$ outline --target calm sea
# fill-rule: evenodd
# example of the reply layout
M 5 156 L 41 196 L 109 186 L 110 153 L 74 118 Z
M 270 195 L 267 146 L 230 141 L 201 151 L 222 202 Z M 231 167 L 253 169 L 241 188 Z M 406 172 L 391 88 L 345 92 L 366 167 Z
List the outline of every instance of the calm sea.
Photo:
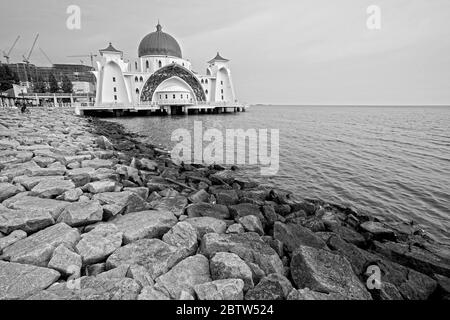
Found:
M 191 115 L 187 116 L 117 118 L 113 120 L 122 124 L 129 130 L 144 135 L 149 142 L 161 144 L 171 149 L 175 144 L 171 139 L 172 132 L 179 128 L 193 129 L 193 121 L 202 121 L 204 129 L 216 128 L 225 133 L 225 129 L 280 129 L 280 168 L 277 175 L 269 178 L 261 177 L 258 168 L 251 166 L 245 167 L 245 172 L 262 181 L 293 192 L 300 197 L 321 199 L 332 202 L 347 203 L 390 221 L 414 221 L 420 224 L 432 237 L 441 242 L 450 243 L 450 108 L 444 107 L 353 107 L 329 106 L 325 107 L 285 106 L 252 106 L 247 112 L 222 115 Z

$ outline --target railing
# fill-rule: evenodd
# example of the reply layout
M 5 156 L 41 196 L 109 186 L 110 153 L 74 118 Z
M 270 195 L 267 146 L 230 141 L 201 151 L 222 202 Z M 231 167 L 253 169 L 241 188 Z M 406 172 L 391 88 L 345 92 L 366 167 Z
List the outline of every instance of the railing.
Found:
M 194 100 L 190 99 L 174 99 L 170 100 L 158 100 L 155 102 L 159 105 L 193 105 L 195 104 Z

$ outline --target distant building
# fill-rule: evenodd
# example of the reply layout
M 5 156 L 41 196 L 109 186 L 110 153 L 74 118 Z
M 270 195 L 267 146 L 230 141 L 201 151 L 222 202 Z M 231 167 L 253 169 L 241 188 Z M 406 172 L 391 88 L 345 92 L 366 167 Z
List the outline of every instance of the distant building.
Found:
M 216 57 L 209 61 L 209 65 L 204 75 L 197 74 L 192 69 L 190 61 L 183 58 L 180 46 L 172 36 L 162 31 L 162 26 L 158 23 L 155 31 L 145 36 L 139 44 L 138 53 L 138 59 L 128 62 L 123 61 L 123 52 L 113 47 L 111 42 L 107 48 L 100 50 L 101 58 L 97 63 L 97 69 L 94 73 L 97 79 L 96 96 L 96 104 L 128 104 L 132 105 L 153 103 L 161 105 L 183 106 L 194 105 L 201 103 L 234 103 L 236 99 L 230 69 L 228 64 L 229 60 L 222 58 L 218 52 Z
M 52 67 L 40 67 L 33 64 L 19 63 L 14 64 L 8 64 L 9 68 L 13 71 L 17 73 L 21 85 L 28 87 L 31 92 L 34 83 L 40 78 L 47 83 L 50 74 L 56 75 L 55 76 L 60 85 L 65 74 L 73 84 L 73 89 L 74 93 L 95 93 L 95 76 L 92 74 L 93 68 L 89 66 L 73 64 L 53 64 Z

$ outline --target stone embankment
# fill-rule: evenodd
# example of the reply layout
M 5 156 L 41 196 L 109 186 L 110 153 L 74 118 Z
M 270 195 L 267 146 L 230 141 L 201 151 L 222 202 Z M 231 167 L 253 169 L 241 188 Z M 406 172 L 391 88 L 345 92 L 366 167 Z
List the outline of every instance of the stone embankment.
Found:
M 36 109 L 24 115 L 10 109 L 1 109 L 0 117 L 0 299 L 198 299 L 257 300 L 288 299 L 293 300 L 318 299 L 448 299 L 450 290 L 450 261 L 448 248 L 433 243 L 414 225 L 387 225 L 354 209 L 316 200 L 293 201 L 289 194 L 259 185 L 250 179 L 238 178 L 235 171 L 218 166 L 177 165 L 172 162 L 168 153 L 149 144 L 140 143 L 137 136 L 123 131 L 120 125 L 92 119 L 77 117 L 68 109 Z

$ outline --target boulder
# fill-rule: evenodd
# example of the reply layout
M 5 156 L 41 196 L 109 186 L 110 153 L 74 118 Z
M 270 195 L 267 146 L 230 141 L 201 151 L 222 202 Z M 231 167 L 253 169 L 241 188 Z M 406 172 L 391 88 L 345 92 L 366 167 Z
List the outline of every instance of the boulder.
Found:
M 245 230 L 241 223 L 234 223 L 227 228 L 226 233 L 233 233 L 240 234 L 245 232 Z
M 67 282 L 64 282 L 56 284 L 46 290 L 36 293 L 28 299 L 32 300 L 136 300 L 141 289 L 140 285 L 134 280 L 129 278 L 115 279 L 107 279 L 100 277 L 84 277 L 79 280 L 77 280 L 71 283 Z
M 154 282 L 150 274 L 144 266 L 138 265 L 130 265 L 128 269 L 126 276 L 133 279 L 141 285 L 141 287 L 152 286 L 153 288 Z
M 22 196 L 20 197 L 14 197 L 7 200 L 8 202 L 6 206 L 11 209 L 27 211 L 39 211 L 50 214 L 54 220 L 57 220 L 64 208 L 69 205 L 69 203 L 52 199 L 47 199 L 29 196 Z
M 23 190 L 15 185 L 8 183 L 0 183 L 0 202 L 2 202 L 7 199 L 21 192 Z
M 235 174 L 233 171 L 229 170 L 222 170 L 224 171 L 220 171 L 209 176 L 209 179 L 215 184 L 221 184 L 225 183 L 229 185 L 230 185 L 234 182 L 235 178 Z
M 155 210 L 169 211 L 171 212 L 177 217 L 181 216 L 184 212 L 185 207 L 188 205 L 188 201 L 186 197 L 180 195 L 176 195 L 176 196 L 169 197 L 165 197 L 152 202 L 151 204 L 152 208 L 157 209 Z
M 94 264 L 103 261 L 121 246 L 123 234 L 114 224 L 100 224 L 90 231 L 82 235 L 80 240 L 76 246 L 76 250 L 81 256 L 84 265 Z
M 5 208 L 0 207 L 0 232 L 8 234 L 16 230 L 22 230 L 28 233 L 35 232 L 45 228 L 51 225 L 55 222 L 51 215 L 47 212 L 38 210 L 16 210 Z
M 396 235 L 394 231 L 386 226 L 379 222 L 369 221 L 368 221 L 361 223 L 359 226 L 362 231 L 367 233 L 370 234 L 371 238 L 377 240 L 396 240 Z
M 31 191 L 32 195 L 34 195 L 43 198 L 53 198 L 62 194 L 67 191 L 75 188 L 75 184 L 70 180 L 59 180 L 52 179 L 48 180 L 44 180 L 38 183 Z
M 91 181 L 91 177 L 94 173 L 96 169 L 89 167 L 82 167 L 84 168 L 79 168 L 70 170 L 67 172 L 67 176 L 71 179 L 76 186 L 76 187 L 80 187 L 83 186 Z
M 53 255 L 49 262 L 48 267 L 56 270 L 62 274 L 67 276 L 74 275 L 77 277 L 79 277 L 81 273 L 82 260 L 81 256 L 76 253 L 72 250 L 67 248 L 64 244 L 60 244 L 53 252 Z
M 144 210 L 147 210 L 148 206 L 145 202 L 145 200 L 135 193 L 130 191 L 124 191 L 120 192 L 107 192 L 94 195 L 93 199 L 99 201 L 103 207 L 104 211 L 107 216 L 115 216 L 119 214 L 126 214 L 132 212 L 136 212 Z
M 80 202 L 76 202 L 72 203 L 65 207 L 63 211 L 59 217 L 57 221 L 59 222 L 63 222 L 71 226 L 76 226 L 74 227 L 83 226 L 90 224 L 101 221 L 103 217 L 103 209 L 99 202 L 100 201 L 93 200 L 92 201 Z
M 63 176 L 67 170 L 66 167 L 58 163 L 57 162 L 56 166 L 48 167 L 49 168 L 34 167 L 28 168 L 25 172 L 26 175 L 31 176 Z
M 56 199 L 61 200 L 63 200 L 69 202 L 75 202 L 79 200 L 79 199 L 83 194 L 83 192 L 81 188 L 76 188 L 67 191 L 61 195 Z
M 3 250 L 3 255 L 4 259 L 14 262 L 46 267 L 52 256 L 53 252 L 60 244 L 64 244 L 71 248 L 78 242 L 80 236 L 78 230 L 71 227 L 63 223 L 59 223 L 33 234 L 28 237 L 18 241 Z
M 244 291 L 246 291 L 254 286 L 252 272 L 249 266 L 237 255 L 233 253 L 223 252 L 218 252 L 211 258 L 210 263 L 210 268 L 211 276 L 213 280 L 227 279 L 242 279 L 244 283 Z
M 203 236 L 201 243 L 200 251 L 208 257 L 212 257 L 219 252 L 227 252 L 234 253 L 244 260 L 247 264 L 252 263 L 256 265 L 266 274 L 276 273 L 283 274 L 284 272 L 283 264 L 280 258 L 274 250 L 268 245 L 255 233 L 233 234 L 226 234 L 208 233 Z
M 162 291 L 173 299 L 179 299 L 182 292 L 185 291 L 191 295 L 194 295 L 194 287 L 202 283 L 211 282 L 208 259 L 204 255 L 197 254 L 197 255 L 186 258 L 173 267 L 170 271 L 162 275 L 156 279 L 155 289 Z
M 98 136 L 95 141 L 100 148 L 107 150 L 113 150 L 113 144 L 104 136 Z
M 173 246 L 179 247 L 181 249 L 186 252 L 182 255 L 186 257 L 192 255 L 197 251 L 198 244 L 197 239 L 197 232 L 195 228 L 189 223 L 185 222 L 179 222 L 166 233 L 162 238 L 163 241 Z
M 0 236 L 0 252 L 1 254 L 2 250 L 18 241 L 23 239 L 27 237 L 27 233 L 25 231 L 19 230 L 15 230 L 17 231 L 14 231 L 10 234 L 9 235 L 4 237 Z
M 248 291 L 245 296 L 245 300 L 285 300 L 293 289 L 292 285 L 288 279 L 282 275 L 274 273 L 269 275 L 265 277 L 253 288 Z
M 230 214 L 228 208 L 224 205 L 204 203 L 198 203 L 190 205 L 186 208 L 188 216 L 192 218 L 195 217 L 203 217 L 203 216 L 216 218 L 219 219 L 226 219 L 230 218 Z
M 254 204 L 248 203 L 243 203 L 235 205 L 229 207 L 232 217 L 237 221 L 241 218 L 245 216 L 253 215 L 259 218 L 261 222 L 265 225 L 266 221 L 260 210 L 259 206 Z
M 152 301 L 159 300 L 172 300 L 167 295 L 160 291 L 155 289 L 153 286 L 145 286 L 142 290 L 138 297 L 138 300 L 148 300 Z
M 196 218 L 187 218 L 184 222 L 189 224 L 193 226 L 197 232 L 199 241 L 206 233 L 224 233 L 227 227 L 226 223 L 222 220 L 217 219 L 210 217 L 200 217 Z
M 201 189 L 190 196 L 189 199 L 192 203 L 195 203 L 208 202 L 210 197 L 210 194 L 203 189 Z
M 195 286 L 194 289 L 197 296 L 199 300 L 243 300 L 243 294 L 244 282 L 240 279 L 225 279 L 209 282 L 203 283 Z
M 16 263 L 5 262 L 0 260 L 0 300 L 24 299 L 42 290 L 47 288 L 55 282 L 56 282 L 61 275 L 56 271 L 51 269 Z
M 308 229 L 301 226 L 297 224 L 290 223 L 286 224 L 279 222 L 275 222 L 274 227 L 274 238 L 282 242 L 289 253 L 294 252 L 300 245 L 307 246 L 318 248 L 326 248 L 326 244 L 323 240 Z
M 37 176 L 33 177 L 27 176 L 23 175 L 25 176 L 18 176 L 13 179 L 13 183 L 19 184 L 26 188 L 26 189 L 30 191 L 31 190 L 42 181 L 57 180 L 64 180 L 64 176 Z
M 158 239 L 142 239 L 122 247 L 118 249 L 108 258 L 106 263 L 107 269 L 115 268 L 124 265 L 136 265 L 143 266 L 149 273 L 153 280 L 155 279 L 168 271 L 183 258 L 182 252 L 178 247 L 172 246 Z
M 292 277 L 297 287 L 301 289 L 306 287 L 312 290 L 327 293 L 337 293 L 350 299 L 361 300 L 371 300 L 371 296 L 359 279 L 354 273 L 350 264 L 347 259 L 341 256 L 322 249 L 302 245 L 293 253 L 290 268 Z
M 324 293 L 311 290 L 307 288 L 303 288 L 305 289 L 297 289 L 299 290 L 294 289 L 291 291 L 287 298 L 287 300 L 322 300 L 320 301 L 327 300 L 349 300 L 345 297 L 336 293 Z
M 239 223 L 243 226 L 246 231 L 258 233 L 260 235 L 264 235 L 264 232 L 263 227 L 259 218 L 253 215 L 248 215 L 250 216 L 245 216 L 241 218 L 239 218 Z
M 221 190 L 221 191 L 214 194 L 216 198 L 216 203 L 222 205 L 227 205 L 225 206 L 233 205 L 237 204 L 239 202 L 239 198 L 237 193 L 236 190 Z
M 141 239 L 148 238 L 159 238 L 173 227 L 177 223 L 177 219 L 171 212 L 155 210 L 148 210 L 150 211 L 145 211 L 130 213 L 119 217 L 113 221 L 113 222 L 123 234 L 123 240 L 125 244 Z
M 146 158 L 143 158 L 139 160 L 139 167 L 141 170 L 152 171 L 156 171 L 158 167 L 158 163 L 156 161 L 150 160 Z
M 115 191 L 116 186 L 116 182 L 114 181 L 103 180 L 101 181 L 97 181 L 86 184 L 85 188 L 91 193 L 94 194 L 107 192 L 111 192 Z
M 92 168 L 96 169 L 101 168 L 110 168 L 113 166 L 113 162 L 111 160 L 99 159 L 94 159 L 92 160 L 83 160 L 81 163 L 81 167 L 84 168 Z

